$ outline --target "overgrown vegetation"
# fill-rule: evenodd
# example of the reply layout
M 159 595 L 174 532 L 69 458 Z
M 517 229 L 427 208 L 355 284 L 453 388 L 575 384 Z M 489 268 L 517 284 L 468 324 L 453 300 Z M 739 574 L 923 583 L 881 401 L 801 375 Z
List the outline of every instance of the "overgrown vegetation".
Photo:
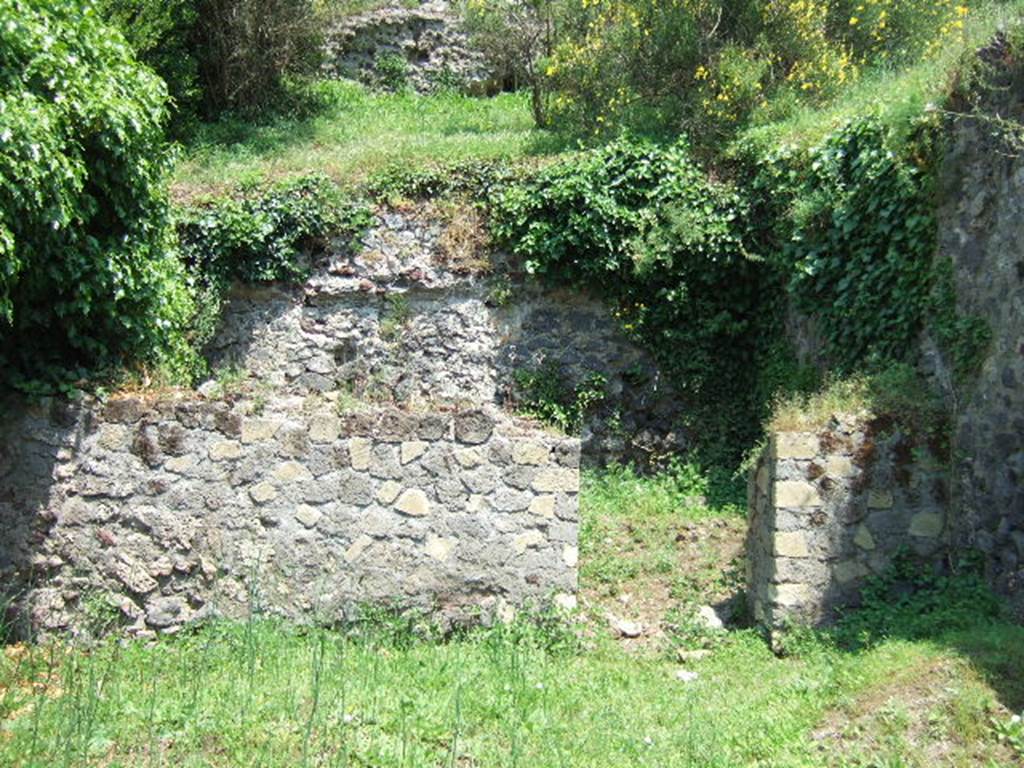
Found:
M 137 66 L 123 39 L 100 21 L 92 6 L 46 0 L 6 0 L 0 4 L 0 368 L 5 385 L 29 386 L 32 380 L 66 383 L 96 370 L 134 364 L 162 366 L 176 372 L 188 367 L 193 356 L 180 332 L 193 308 L 179 263 L 173 256 L 166 183 L 171 160 L 162 135 L 166 89 L 157 77 Z
M 100 14 L 123 33 L 141 61 L 151 67 L 167 83 L 172 99 L 171 132 L 178 137 L 190 135 L 199 120 L 211 120 L 229 112 L 252 117 L 287 111 L 288 106 L 296 106 L 301 95 L 296 80 L 314 74 L 321 61 L 322 28 L 327 19 L 326 9 L 308 0 L 96 0 Z

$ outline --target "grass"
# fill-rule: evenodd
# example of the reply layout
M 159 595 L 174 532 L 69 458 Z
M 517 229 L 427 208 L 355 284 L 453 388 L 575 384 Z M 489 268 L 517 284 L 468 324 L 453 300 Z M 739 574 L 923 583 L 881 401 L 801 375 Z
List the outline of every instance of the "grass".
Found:
M 343 185 L 358 184 L 376 171 L 395 166 L 410 168 L 436 163 L 473 159 L 512 158 L 550 154 L 562 149 L 565 141 L 534 127 L 526 94 L 502 94 L 492 98 L 475 98 L 453 93 L 422 95 L 411 93 L 375 93 L 355 83 L 340 81 L 317 84 L 323 107 L 312 116 L 299 118 L 280 118 L 261 125 L 228 119 L 205 127 L 185 151 L 172 186 L 177 200 L 221 192 L 235 185 L 283 178 L 316 170 L 327 174 Z
M 973 6 L 963 33 L 958 40 L 951 40 L 931 56 L 911 65 L 896 69 L 874 69 L 826 104 L 800 106 L 784 118 L 748 128 L 740 135 L 737 146 L 752 142 L 763 147 L 812 146 L 848 120 L 867 114 L 875 114 L 902 135 L 915 130 L 921 117 L 942 106 L 959 76 L 971 67 L 964 64 L 973 59 L 975 52 L 990 42 L 999 30 L 1018 25 L 1024 10 L 1024 0 L 995 0 Z
M 600 612 L 609 604 L 632 610 L 620 597 L 660 581 L 671 585 L 674 571 L 647 565 L 646 556 L 673 547 L 681 557 L 689 544 L 670 534 L 677 530 L 713 528 L 739 521 L 735 508 L 710 506 L 698 492 L 707 485 L 689 469 L 677 468 L 667 476 L 645 481 L 624 470 L 588 476 L 584 488 L 583 609 L 569 619 L 523 616 L 511 624 L 440 639 L 418 625 L 384 617 L 345 629 L 301 628 L 266 619 L 214 625 L 150 643 L 109 640 L 88 649 L 46 644 L 8 646 L 0 661 L 0 764 L 14 768 L 65 766 L 264 766 L 487 767 L 722 766 L 1013 766 L 1023 759 L 1010 745 L 1011 713 L 1024 707 L 1024 628 L 991 623 L 922 640 L 892 638 L 852 652 L 813 632 L 797 638 L 788 657 L 776 658 L 755 629 L 722 631 L 709 656 L 685 664 L 698 678 L 683 683 L 670 637 L 644 645 L 624 643 L 608 631 Z M 616 559 L 641 562 L 639 571 L 617 573 L 614 596 L 600 587 Z M 703 593 L 665 601 L 663 621 L 675 606 Z

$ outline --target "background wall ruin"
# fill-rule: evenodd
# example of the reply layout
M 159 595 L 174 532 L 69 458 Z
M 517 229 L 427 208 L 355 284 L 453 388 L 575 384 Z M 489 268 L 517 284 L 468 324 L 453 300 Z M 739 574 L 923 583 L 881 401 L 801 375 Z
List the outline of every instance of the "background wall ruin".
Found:
M 238 367 L 257 385 L 295 394 L 341 390 L 359 396 L 416 405 L 443 402 L 513 405 L 515 371 L 553 365 L 572 386 L 596 371 L 606 377 L 606 399 L 588 415 L 583 431 L 583 453 L 585 462 L 632 461 L 642 465 L 688 446 L 687 437 L 679 424 L 683 407 L 648 354 L 626 338 L 607 306 L 581 293 L 545 290 L 522 279 L 511 280 L 499 254 L 488 253 L 501 277 L 489 277 L 478 265 L 452 264 L 445 250 L 446 225 L 440 219 L 410 211 L 380 211 L 355 255 L 339 245 L 304 285 L 291 289 L 239 289 L 225 311 L 221 329 L 209 351 L 216 367 Z

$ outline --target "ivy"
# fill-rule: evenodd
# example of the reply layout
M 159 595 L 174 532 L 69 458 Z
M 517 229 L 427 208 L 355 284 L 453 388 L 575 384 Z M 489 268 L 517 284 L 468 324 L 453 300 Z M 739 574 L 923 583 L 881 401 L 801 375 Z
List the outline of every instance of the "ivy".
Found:
M 187 325 L 187 337 L 194 348 L 201 349 L 216 332 L 225 293 L 232 282 L 255 284 L 277 282 L 301 282 L 308 273 L 311 255 L 324 249 L 332 239 L 351 246 L 370 223 L 370 209 L 363 203 L 347 199 L 326 176 L 310 175 L 271 185 L 235 190 L 233 194 L 184 207 L 175 213 L 179 250 L 198 298 L 197 308 Z
M 773 195 L 787 196 L 791 205 L 782 225 L 790 227 L 780 252 L 792 275 L 788 289 L 797 309 L 815 318 L 826 341 L 828 358 L 836 369 L 850 371 L 868 363 L 907 360 L 927 319 L 932 289 L 931 262 L 934 254 L 936 226 L 930 169 L 904 148 L 903 153 L 890 147 L 887 128 L 875 118 L 869 117 L 847 123 L 804 154 L 782 154 L 768 159 L 761 170 L 776 183 L 761 182 L 760 188 Z
M 605 147 L 581 153 L 565 161 L 534 172 L 497 195 L 491 210 L 491 226 L 496 238 L 521 259 L 526 270 L 548 283 L 599 291 L 612 304 L 624 330 L 650 350 L 687 406 L 685 426 L 698 437 L 702 457 L 710 463 L 733 463 L 756 435 L 766 399 L 761 395 L 756 371 L 778 352 L 771 339 L 780 323 L 781 278 L 774 264 L 754 254 L 761 244 L 744 195 L 730 185 L 712 182 L 693 158 L 685 141 L 666 146 L 622 138 Z

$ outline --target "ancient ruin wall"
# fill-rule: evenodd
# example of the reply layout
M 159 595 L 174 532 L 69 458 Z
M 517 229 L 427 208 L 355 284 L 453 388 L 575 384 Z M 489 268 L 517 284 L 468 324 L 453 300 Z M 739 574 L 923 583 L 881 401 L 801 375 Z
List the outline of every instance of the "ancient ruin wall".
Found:
M 570 386 L 597 372 L 607 377 L 606 398 L 588 417 L 583 430 L 584 459 L 595 464 L 618 459 L 646 464 L 650 458 L 687 448 L 687 438 L 679 425 L 683 407 L 650 357 L 627 338 L 605 304 L 579 293 L 545 290 L 530 281 L 509 276 L 500 262 L 492 273 L 451 263 L 445 251 L 445 222 L 420 211 L 380 211 L 355 254 L 338 246 L 302 286 L 237 290 L 225 311 L 222 326 L 209 351 L 216 367 L 239 367 L 256 387 L 295 394 L 342 391 L 370 399 L 384 399 L 410 405 L 451 402 L 515 407 L 515 372 L 550 365 L 564 374 Z M 486 251 L 485 257 L 499 262 L 501 255 Z
M 986 564 L 987 574 L 998 591 L 1009 596 L 1020 619 L 1024 621 L 1024 227 L 1024 160 L 1019 143 L 1010 142 L 988 122 L 968 118 L 955 122 L 942 170 L 938 259 L 952 260 L 958 309 L 964 314 L 984 318 L 992 334 L 985 361 L 975 379 L 950 398 L 956 410 L 953 452 L 957 462 L 952 503 L 957 551 L 979 553 Z M 1005 73 L 1003 81 L 986 96 L 988 110 L 1009 119 L 1024 120 L 1024 75 Z M 949 364 L 937 358 L 935 368 L 941 381 L 953 390 Z M 1006 52 L 998 43 L 983 55 L 997 65 Z
M 378 70 L 383 57 L 396 57 L 405 64 L 406 84 L 420 92 L 429 92 L 442 88 L 456 87 L 479 93 L 493 89 L 490 73 L 482 54 L 473 48 L 457 13 L 446 0 L 431 0 L 413 8 L 395 5 L 344 18 L 326 32 L 324 72 L 329 76 L 358 80 L 371 85 L 395 86 Z
M 3 424 L 0 440 L 0 585 L 35 629 L 49 631 L 83 627 L 90 617 L 113 606 L 132 633 L 170 630 L 208 614 L 245 617 L 253 608 L 296 619 L 336 621 L 366 603 L 416 605 L 453 617 L 491 614 L 576 591 L 579 443 L 486 410 L 413 413 L 389 409 L 339 415 L 331 397 L 277 399 L 263 412 L 251 401 L 208 400 L 189 395 L 152 400 L 129 397 L 75 406 L 59 401 L 27 409 L 20 404 L 6 409 L 24 414 Z
M 857 604 L 866 577 L 884 572 L 902 552 L 925 563 L 940 564 L 948 550 L 947 523 L 948 482 L 943 466 L 934 460 L 928 446 L 901 432 L 885 432 L 882 426 L 851 418 L 836 420 L 816 431 L 776 432 L 760 456 L 749 481 L 750 525 L 748 536 L 748 597 L 755 620 L 772 629 L 791 622 L 818 625 L 834 620 L 837 609 Z

